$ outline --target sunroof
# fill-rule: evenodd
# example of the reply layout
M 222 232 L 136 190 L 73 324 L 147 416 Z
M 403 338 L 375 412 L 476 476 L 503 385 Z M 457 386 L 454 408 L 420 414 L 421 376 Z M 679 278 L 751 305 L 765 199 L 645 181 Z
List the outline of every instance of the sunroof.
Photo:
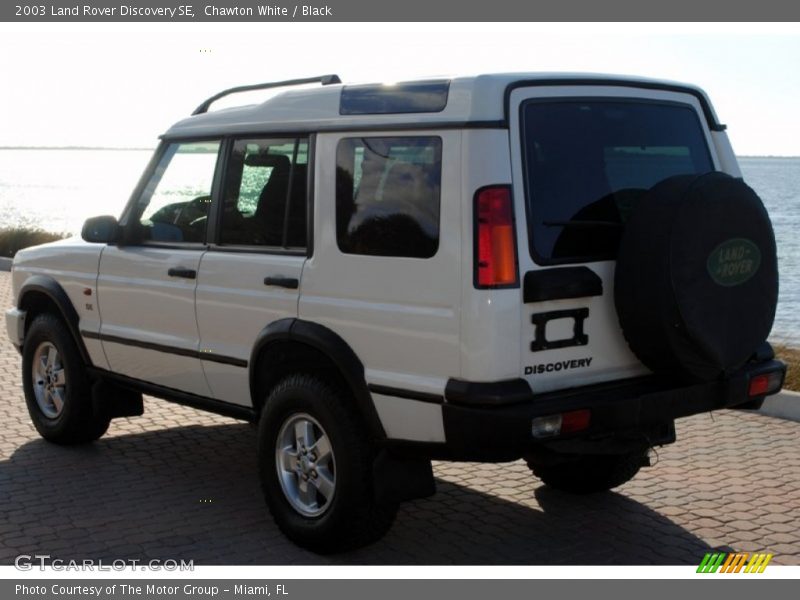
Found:
M 436 81 L 408 82 L 394 85 L 374 84 L 346 86 L 342 90 L 340 102 L 340 114 L 345 115 L 372 114 L 390 114 L 440 112 L 444 109 L 447 103 L 450 81 L 445 79 Z

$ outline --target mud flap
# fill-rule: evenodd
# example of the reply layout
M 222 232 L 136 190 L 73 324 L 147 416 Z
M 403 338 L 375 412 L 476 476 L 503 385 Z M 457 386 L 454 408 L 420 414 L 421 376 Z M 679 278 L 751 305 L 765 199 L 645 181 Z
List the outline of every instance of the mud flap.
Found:
M 95 382 L 92 387 L 92 403 L 95 414 L 111 418 L 135 416 L 139 416 L 144 413 L 143 404 L 143 397 L 141 393 L 112 383 L 101 379 Z
M 401 458 L 393 455 L 383 448 L 378 454 L 373 463 L 373 478 L 375 499 L 378 504 L 389 504 L 432 496 L 436 491 L 431 462 L 430 460 L 415 458 Z

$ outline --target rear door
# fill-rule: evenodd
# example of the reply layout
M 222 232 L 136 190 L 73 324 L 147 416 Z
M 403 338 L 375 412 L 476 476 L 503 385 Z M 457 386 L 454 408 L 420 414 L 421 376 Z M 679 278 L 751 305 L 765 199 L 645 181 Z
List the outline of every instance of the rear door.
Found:
M 523 281 L 521 371 L 536 392 L 638 376 L 648 372 L 627 347 L 619 325 L 614 303 L 614 269 L 616 252 L 626 219 L 646 190 L 671 175 L 708 172 L 719 168 L 711 138 L 697 99 L 691 94 L 620 87 L 556 86 L 517 88 L 510 94 L 511 147 L 513 180 L 517 204 L 520 271 Z
M 201 360 L 214 398 L 245 406 L 251 406 L 248 363 L 257 337 L 263 328 L 280 319 L 296 317 L 302 269 L 306 260 L 309 165 L 309 140 L 305 137 L 239 137 L 230 141 L 214 242 L 202 258 L 196 294 L 197 320 L 200 333 Z

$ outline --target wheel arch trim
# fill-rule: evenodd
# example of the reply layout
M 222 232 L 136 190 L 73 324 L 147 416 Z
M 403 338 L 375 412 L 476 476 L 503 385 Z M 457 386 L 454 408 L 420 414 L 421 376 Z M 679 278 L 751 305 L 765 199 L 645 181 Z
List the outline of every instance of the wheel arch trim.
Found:
M 79 329 L 79 316 L 66 292 L 58 282 L 51 277 L 43 275 L 33 275 L 24 282 L 18 294 L 17 309 L 26 310 L 26 299 L 30 298 L 32 294 L 41 294 L 47 297 L 59 310 L 59 315 L 68 328 L 77 346 L 82 359 L 87 366 L 92 366 L 91 358 L 86 348 Z M 27 318 L 26 327 L 30 325 L 30 320 Z
M 259 360 L 270 345 L 279 342 L 289 342 L 306 346 L 321 353 L 331 361 L 352 391 L 357 407 L 363 416 L 370 433 L 378 439 L 386 439 L 386 434 L 374 405 L 365 377 L 364 365 L 347 342 L 333 331 L 323 325 L 295 318 L 287 318 L 275 321 L 263 329 L 259 334 L 254 344 L 249 364 L 249 380 L 251 393 L 255 405 Z

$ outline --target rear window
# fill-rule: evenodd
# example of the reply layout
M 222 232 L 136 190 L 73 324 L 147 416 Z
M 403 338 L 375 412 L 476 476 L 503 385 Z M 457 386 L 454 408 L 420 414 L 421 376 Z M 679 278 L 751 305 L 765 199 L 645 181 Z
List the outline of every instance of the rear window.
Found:
M 626 219 L 642 194 L 661 180 L 675 175 L 704 173 L 714 169 L 698 116 L 692 108 L 682 104 L 610 100 L 568 100 L 547 101 L 531 100 L 521 106 L 521 124 L 531 257 L 541 264 L 606 260 L 615 258 Z

